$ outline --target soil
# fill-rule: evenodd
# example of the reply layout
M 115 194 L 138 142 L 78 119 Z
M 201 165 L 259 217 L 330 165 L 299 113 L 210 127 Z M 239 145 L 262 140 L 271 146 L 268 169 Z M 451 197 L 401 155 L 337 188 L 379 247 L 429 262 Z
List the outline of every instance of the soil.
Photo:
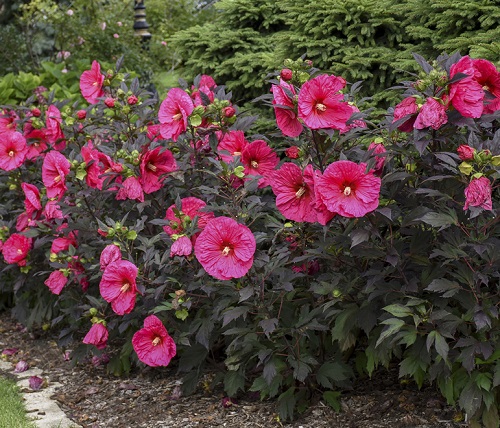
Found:
M 329 427 L 356 428 L 462 428 L 466 426 L 457 410 L 447 406 L 445 401 L 434 387 L 426 386 L 419 390 L 411 383 L 400 382 L 397 375 L 397 367 L 376 372 L 371 379 L 361 379 L 354 384 L 353 390 L 342 392 L 342 412 L 336 412 L 322 401 L 314 403 L 294 423 L 283 423 L 278 420 L 275 401 L 261 401 L 251 395 L 238 397 L 238 402 L 227 407 L 223 405 L 223 391 L 205 389 L 203 381 L 192 396 L 180 396 L 180 379 L 174 368 L 148 369 L 135 372 L 124 378 L 118 378 L 106 372 L 106 366 L 87 363 L 74 366 L 65 356 L 54 339 L 44 335 L 37 337 L 10 318 L 9 313 L 0 313 L 0 351 L 9 348 L 18 348 L 17 354 L 1 357 L 15 364 L 20 360 L 25 360 L 29 365 L 43 370 L 43 377 L 48 383 L 58 382 L 62 385 L 53 396 L 68 417 L 85 428 L 119 428 L 264 427 L 316 428 Z

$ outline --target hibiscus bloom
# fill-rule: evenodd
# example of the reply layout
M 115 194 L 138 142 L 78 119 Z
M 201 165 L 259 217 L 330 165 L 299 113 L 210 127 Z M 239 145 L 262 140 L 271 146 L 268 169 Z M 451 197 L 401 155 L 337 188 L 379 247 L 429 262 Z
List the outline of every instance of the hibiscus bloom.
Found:
M 91 328 L 86 335 L 83 340 L 83 344 L 90 344 L 95 346 L 100 350 L 104 349 L 107 345 L 109 334 L 107 328 L 100 322 L 93 324 Z
M 126 179 L 122 184 L 119 190 L 116 195 L 115 199 L 118 200 L 127 200 L 125 199 L 135 200 L 139 202 L 144 202 L 144 192 L 142 187 L 139 181 L 136 177 L 131 176 Z
M 471 206 L 476 207 L 480 207 L 486 210 L 492 210 L 492 189 L 490 180 L 487 177 L 483 176 L 481 177 L 472 179 L 472 180 L 464 191 L 466 199 L 463 210 L 467 210 Z
M 271 186 L 273 191 L 276 196 L 276 206 L 285 218 L 299 222 L 316 222 L 317 218 L 315 207 L 313 167 L 309 163 L 303 172 L 296 164 L 290 163 L 284 163 L 279 170 L 274 171 L 270 177 Z
M 51 253 L 57 254 L 60 252 L 69 250 L 70 246 L 77 248 L 78 244 L 77 243 L 77 231 L 72 231 L 65 237 L 61 237 L 55 238 L 51 245 Z
M 451 66 L 450 71 L 450 80 L 458 73 L 462 73 L 468 76 L 454 83 L 450 84 L 449 91 L 449 97 L 452 105 L 462 116 L 472 118 L 479 118 L 483 112 L 483 102 L 485 95 L 482 85 L 477 80 L 480 74 L 475 68 L 472 59 L 468 56 L 464 56 L 456 63 Z
M 160 128 L 161 136 L 166 139 L 171 139 L 176 142 L 179 136 L 179 135 L 187 129 L 187 119 L 194 109 L 193 103 L 189 95 L 183 90 L 179 88 L 172 88 L 168 93 L 166 99 L 161 103 L 158 115 L 160 123 Z
M 446 113 L 446 106 L 434 98 L 429 96 L 421 108 L 414 123 L 414 129 L 423 129 L 429 127 L 436 130 L 446 123 L 448 119 Z
M 0 135 L 5 134 L 16 132 L 16 122 L 19 118 L 15 111 L 11 110 L 2 110 L 0 113 Z
M 26 259 L 31 248 L 32 243 L 32 239 L 20 234 L 14 233 L 3 243 L 2 252 L 3 256 L 5 260 L 8 264 L 12 264 L 16 263 L 19 267 L 26 266 Z
M 266 175 L 273 170 L 279 162 L 279 158 L 276 154 L 268 145 L 264 140 L 255 140 L 244 149 L 241 156 L 241 162 L 244 166 L 245 175 L 262 176 L 259 180 L 259 189 L 268 185 Z
M 407 97 L 397 104 L 394 110 L 393 119 L 393 123 L 403 118 L 407 117 L 407 120 L 398 127 L 399 130 L 403 132 L 411 132 L 417 117 L 416 113 L 418 112 L 419 108 L 416 101 L 415 97 Z
M 381 184 L 381 179 L 373 175 L 372 171 L 366 173 L 366 164 L 362 163 L 358 164 L 346 160 L 342 160 L 333 163 L 328 166 L 324 172 L 322 177 L 318 181 L 316 189 L 328 210 L 345 217 L 361 217 L 377 208 L 379 203 L 379 196 Z
M 219 141 L 217 148 L 217 151 L 219 155 L 224 162 L 229 163 L 233 162 L 237 156 L 240 156 L 244 149 L 248 146 L 249 142 L 245 138 L 243 131 L 238 130 L 236 131 L 230 131 L 224 134 L 223 135 L 221 131 L 217 131 L 216 134 Z M 224 153 L 226 152 L 230 154 Z
M 218 217 L 211 220 L 200 234 L 195 244 L 195 256 L 208 274 L 220 280 L 229 280 L 232 278 L 239 278 L 245 275 L 251 267 L 253 263 L 253 258 L 256 248 L 256 242 L 252 233 L 248 227 L 238 223 L 233 219 L 226 217 Z
M 136 280 L 138 269 L 134 264 L 126 260 L 119 260 L 109 264 L 105 269 L 99 285 L 101 295 L 106 301 L 110 303 L 114 312 L 119 315 L 123 315 L 131 312 L 135 305 L 137 289 L 136 284 Z
M 15 169 L 22 165 L 25 161 L 28 149 L 26 142 L 26 140 L 22 134 L 18 132 L 14 132 L 10 133 L 6 133 L 0 134 L 0 168 L 6 171 L 10 171 Z
M 485 95 L 484 104 L 484 113 L 492 113 L 500 109 L 500 73 L 494 64 L 487 60 L 483 59 L 472 59 L 473 65 L 476 71 L 475 76 L 477 81 L 487 93 Z
M 81 154 L 83 159 L 86 164 L 86 170 L 87 174 L 85 178 L 88 186 L 92 188 L 96 188 L 102 191 L 102 187 L 104 179 L 100 177 L 102 173 L 101 169 L 99 166 L 99 150 L 94 149 L 93 145 L 90 141 L 89 143 L 81 148 Z
M 296 93 L 295 88 L 291 85 L 282 80 L 279 85 L 272 85 L 273 100 L 274 112 L 275 112 L 277 125 L 285 136 L 296 137 L 303 131 L 303 126 L 298 119 L 297 110 L 292 98 Z
M 163 227 L 164 231 L 171 236 L 175 234 L 181 235 L 188 223 L 191 223 L 194 218 L 198 216 L 197 227 L 202 230 L 210 220 L 214 218 L 214 213 L 201 210 L 207 205 L 204 201 L 194 197 L 188 197 L 181 200 L 181 209 L 179 212 L 175 204 L 173 204 L 167 209 L 165 219 L 170 221 L 169 225 Z
M 171 338 L 163 324 L 155 315 L 149 315 L 144 321 L 144 327 L 136 332 L 132 339 L 132 344 L 134 349 L 137 354 L 140 361 L 152 367 L 167 366 L 176 354 L 176 345 L 173 339 Z
M 340 130 L 346 126 L 346 122 L 353 113 L 353 109 L 348 103 L 344 102 L 344 95 L 339 92 L 345 85 L 345 80 L 337 76 L 322 74 L 304 83 L 300 91 L 298 99 L 298 107 L 299 117 L 303 120 L 306 125 L 312 129 L 318 129 L 323 128 Z
M 170 257 L 179 256 L 188 256 L 192 254 L 193 245 L 191 240 L 187 235 L 182 235 L 176 239 L 173 243 L 171 247 L 170 253 Z
M 210 102 L 213 102 L 215 97 L 213 90 L 217 85 L 212 77 L 207 75 L 201 75 L 201 76 L 197 85 L 192 85 L 191 90 L 191 98 L 195 106 L 203 105 L 205 104 L 200 93 L 202 93 L 207 96 Z
M 42 167 L 42 180 L 47 190 L 47 197 L 60 199 L 64 194 L 67 189 L 66 184 L 66 175 L 69 173 L 71 164 L 59 151 L 51 151 L 45 156 Z
M 107 266 L 111 263 L 120 260 L 122 257 L 120 248 L 117 245 L 111 244 L 105 247 L 101 253 L 100 258 L 100 271 L 104 271 Z
M 375 175 L 380 176 L 382 173 L 386 159 L 386 157 L 381 155 L 385 154 L 387 151 L 382 143 L 373 141 L 368 147 L 368 151 L 371 152 L 372 156 L 375 157 L 375 165 L 372 171 Z
M 48 144 L 45 131 L 44 129 L 38 129 L 33 127 L 30 121 L 28 121 L 24 124 L 23 131 L 24 137 L 26 138 L 28 145 L 28 150 L 26 155 L 26 159 L 31 160 L 35 160 L 40 157 L 44 157 L 44 152 L 47 150 Z
M 64 217 L 59 205 L 58 205 L 57 201 L 53 200 L 49 200 L 46 204 L 43 210 L 43 216 L 44 214 L 46 220 L 49 221 L 56 219 L 63 219 Z
M 321 225 L 326 225 L 336 214 L 328 210 L 320 194 L 317 189 L 318 189 L 318 183 L 322 178 L 322 173 L 318 170 L 314 170 L 314 187 L 315 191 L 314 198 L 317 220 Z
M 66 284 L 67 284 L 68 280 L 67 276 L 60 270 L 56 270 L 51 273 L 44 283 L 50 290 L 54 295 L 59 295 Z
M 53 145 L 54 149 L 61 151 L 66 147 L 66 141 L 64 141 L 65 136 L 64 135 L 61 128 L 62 119 L 61 114 L 58 108 L 54 105 L 50 105 L 47 110 L 46 117 L 46 128 L 45 135 L 48 142 Z
M 175 171 L 177 169 L 177 165 L 172 153 L 168 149 L 162 150 L 159 146 L 153 150 L 147 150 L 141 154 L 140 161 L 140 169 L 141 173 L 139 180 L 145 193 L 149 194 L 160 189 L 165 178 L 165 174 Z
M 92 63 L 91 69 L 83 72 L 80 78 L 80 88 L 82 95 L 85 99 L 85 100 L 91 104 L 95 104 L 98 103 L 98 98 L 104 96 L 104 92 L 102 88 L 105 76 L 101 72 L 101 68 L 99 63 L 95 59 Z
M 353 120 L 350 124 L 347 123 L 339 130 L 341 134 L 346 133 L 352 129 L 357 128 L 366 128 L 367 126 L 364 120 L 360 119 L 355 119 L 357 120 Z M 352 109 L 352 113 L 351 116 L 355 114 L 355 113 L 359 113 L 360 111 L 358 107 L 354 105 L 350 105 Z

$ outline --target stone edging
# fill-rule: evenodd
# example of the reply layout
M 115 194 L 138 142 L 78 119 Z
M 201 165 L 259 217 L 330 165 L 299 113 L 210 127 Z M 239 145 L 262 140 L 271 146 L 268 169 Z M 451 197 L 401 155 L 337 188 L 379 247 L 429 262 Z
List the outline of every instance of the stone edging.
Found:
M 0 375 L 6 373 L 17 378 L 17 385 L 20 387 L 25 406 L 29 416 L 38 428 L 80 428 L 82 427 L 69 419 L 54 400 L 50 398 L 62 384 L 54 382 L 50 382 L 48 386 L 37 391 L 33 391 L 29 389 L 29 376 L 38 376 L 42 377 L 42 370 L 35 368 L 31 368 L 23 373 L 14 373 L 14 366 L 11 362 L 0 361 Z

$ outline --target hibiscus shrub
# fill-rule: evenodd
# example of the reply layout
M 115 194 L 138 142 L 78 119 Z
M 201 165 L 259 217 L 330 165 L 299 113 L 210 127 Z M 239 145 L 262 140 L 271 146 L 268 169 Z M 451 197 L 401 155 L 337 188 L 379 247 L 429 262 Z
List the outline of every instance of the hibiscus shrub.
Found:
M 193 392 L 206 368 L 215 371 L 214 384 L 222 383 L 229 398 L 254 390 L 263 399 L 276 397 L 280 416 L 289 420 L 318 396 L 339 411 L 341 393 L 354 381 L 396 361 L 401 378 L 436 385 L 449 402 L 464 409 L 473 426 L 497 427 L 500 384 L 499 313 L 500 226 L 498 221 L 500 146 L 499 113 L 500 73 L 491 62 L 454 55 L 430 63 L 415 55 L 423 70 L 415 82 L 403 82 L 404 99 L 383 117 L 370 117 L 357 97 L 360 84 L 348 84 L 342 77 L 320 73 L 309 60 L 286 61 L 287 67 L 274 75 L 260 102 L 274 109 L 278 131 L 268 135 L 251 135 L 255 118 L 241 113 L 224 88 L 207 75 L 170 90 L 163 100 L 158 100 L 117 69 L 104 75 L 98 62 L 82 74 L 79 86 L 88 106 L 82 109 L 51 98 L 32 98 L 20 106 L 4 106 L 0 124 L 1 245 L 4 263 L 0 285 L 15 314 L 27 324 L 59 328 L 61 345 L 72 343 L 72 357 L 79 361 L 91 353 L 116 375 L 142 365 L 176 367 L 183 378 L 183 393 Z

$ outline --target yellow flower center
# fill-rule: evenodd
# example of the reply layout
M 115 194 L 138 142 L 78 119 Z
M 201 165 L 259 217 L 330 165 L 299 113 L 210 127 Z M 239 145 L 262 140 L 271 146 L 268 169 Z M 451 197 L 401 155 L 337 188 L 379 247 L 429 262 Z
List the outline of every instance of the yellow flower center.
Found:
M 254 168 L 258 168 L 259 165 L 257 161 L 256 163 L 255 159 L 254 161 L 251 161 L 251 166 Z
M 174 121 L 178 121 L 181 120 L 182 116 L 182 114 L 180 113 L 178 113 L 174 115 L 173 114 L 172 118 Z
M 8 155 L 9 157 L 13 157 L 15 154 L 16 153 L 12 150 L 10 151 L 9 151 Z
M 222 255 L 227 256 L 231 250 L 232 249 L 228 246 L 225 246 L 223 250 L 222 251 Z
M 156 166 L 150 163 L 147 164 L 148 169 L 149 169 L 154 172 L 156 172 L 157 168 Z
M 120 292 L 123 293 L 129 290 L 131 286 L 129 283 L 126 283 L 120 288 Z
M 161 341 L 161 338 L 159 337 L 155 337 L 155 338 L 152 342 L 153 346 L 157 346 Z
M 326 111 L 326 106 L 324 104 L 320 103 L 319 103 L 317 104 L 316 104 L 315 108 L 319 111 L 323 112 Z
M 241 152 L 235 152 L 234 151 L 233 156 L 240 156 L 241 154 Z
M 54 178 L 54 183 L 57 183 L 61 181 L 61 176 L 59 175 Z
M 24 252 L 20 249 L 17 249 L 17 253 L 20 255 Z
M 351 187 L 347 186 L 346 186 L 343 192 L 345 196 L 349 196 L 350 195 L 352 190 L 351 191 Z
M 300 187 L 298 191 L 296 193 L 296 195 L 295 193 L 297 199 L 304 195 L 304 194 L 306 191 L 305 187 Z

